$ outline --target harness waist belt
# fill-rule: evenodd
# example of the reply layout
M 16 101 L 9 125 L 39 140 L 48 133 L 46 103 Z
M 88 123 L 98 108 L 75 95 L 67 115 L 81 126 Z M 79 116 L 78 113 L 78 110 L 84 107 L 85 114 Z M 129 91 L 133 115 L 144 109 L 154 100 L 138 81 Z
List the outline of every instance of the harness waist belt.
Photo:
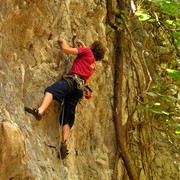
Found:
M 76 82 L 77 84 L 79 89 L 83 90 L 84 88 L 84 80 L 80 75 L 76 74 L 67 74 L 62 77 L 66 78 L 70 77 L 73 78 Z
M 71 76 L 77 78 L 78 78 L 84 81 L 84 80 L 80 75 L 74 73 L 70 74 L 66 74 Z

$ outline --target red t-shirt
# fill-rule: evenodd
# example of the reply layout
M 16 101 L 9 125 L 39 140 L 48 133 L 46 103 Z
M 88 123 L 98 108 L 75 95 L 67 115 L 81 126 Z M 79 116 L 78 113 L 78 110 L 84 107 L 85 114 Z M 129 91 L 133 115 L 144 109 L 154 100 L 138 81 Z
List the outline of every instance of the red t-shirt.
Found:
M 94 56 L 93 53 L 90 48 L 80 47 L 82 48 L 77 48 L 78 52 L 78 55 L 76 59 L 75 59 L 71 69 L 70 68 L 69 74 L 74 73 L 79 75 L 84 79 L 85 83 L 95 70 L 96 61 Z

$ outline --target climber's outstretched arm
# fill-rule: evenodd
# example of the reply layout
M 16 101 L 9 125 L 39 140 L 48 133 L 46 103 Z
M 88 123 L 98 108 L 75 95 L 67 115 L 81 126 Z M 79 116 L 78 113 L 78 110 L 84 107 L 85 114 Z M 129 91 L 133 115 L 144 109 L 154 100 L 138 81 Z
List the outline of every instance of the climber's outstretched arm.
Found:
M 76 43 L 83 47 L 87 47 L 86 46 L 83 41 L 82 41 L 78 39 L 76 42 L 78 42 Z
M 78 53 L 78 52 L 77 48 L 73 48 L 68 45 L 66 40 L 62 38 L 60 38 L 58 39 L 61 44 L 61 47 L 64 53 L 69 54 L 77 55 Z

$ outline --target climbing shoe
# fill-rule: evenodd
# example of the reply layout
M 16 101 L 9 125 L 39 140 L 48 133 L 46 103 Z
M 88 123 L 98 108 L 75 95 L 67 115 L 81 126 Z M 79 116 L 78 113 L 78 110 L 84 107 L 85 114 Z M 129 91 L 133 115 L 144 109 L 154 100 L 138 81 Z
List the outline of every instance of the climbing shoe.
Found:
M 24 110 L 29 113 L 33 115 L 36 119 L 40 121 L 42 117 L 43 116 L 38 113 L 38 109 L 28 107 L 24 107 Z
M 65 158 L 68 154 L 67 146 L 66 142 L 61 142 L 60 150 L 59 150 L 58 154 L 58 158 L 64 160 L 62 159 L 66 159 Z

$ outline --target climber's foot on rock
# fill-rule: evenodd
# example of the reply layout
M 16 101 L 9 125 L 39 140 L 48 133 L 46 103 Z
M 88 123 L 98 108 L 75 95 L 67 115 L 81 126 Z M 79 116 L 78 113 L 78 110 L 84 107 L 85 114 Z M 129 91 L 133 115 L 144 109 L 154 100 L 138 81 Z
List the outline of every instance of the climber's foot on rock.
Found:
M 36 119 L 40 121 L 42 117 L 42 116 L 43 115 L 39 114 L 38 109 L 28 107 L 24 107 L 24 110 L 29 113 L 33 115 Z

